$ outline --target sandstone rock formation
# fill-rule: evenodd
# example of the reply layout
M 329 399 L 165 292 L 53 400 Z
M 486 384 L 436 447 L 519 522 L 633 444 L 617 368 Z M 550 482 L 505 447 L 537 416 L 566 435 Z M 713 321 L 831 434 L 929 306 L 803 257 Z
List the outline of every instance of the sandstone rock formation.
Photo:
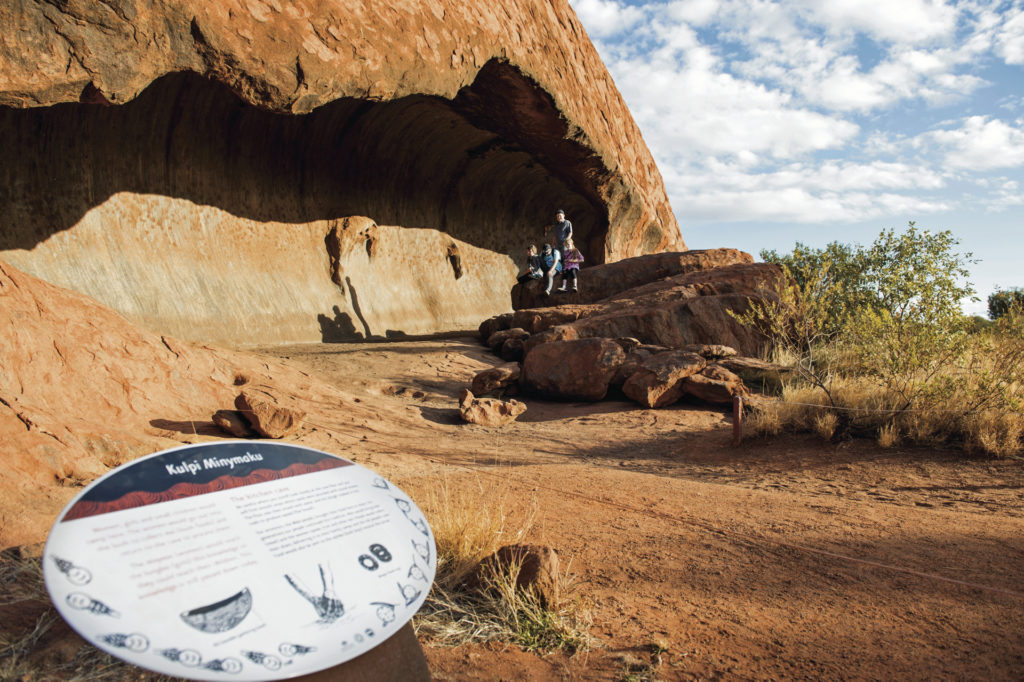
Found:
M 584 268 L 579 275 L 579 290 L 575 292 L 560 292 L 544 295 L 544 280 L 528 280 L 513 287 L 511 294 L 513 310 L 568 304 L 584 304 L 597 302 L 646 284 L 677 275 L 732 265 L 754 263 L 753 257 L 749 254 L 732 248 L 649 254 L 607 264 Z
M 611 380 L 619 366 L 624 362 L 625 355 L 619 345 L 608 339 L 591 338 L 572 341 L 558 341 L 543 344 L 532 349 L 524 358 L 521 379 L 522 384 L 529 389 L 547 396 L 565 399 L 597 401 L 605 397 Z
M 140 329 L 88 297 L 53 286 L 0 262 L 0 477 L 0 547 L 41 540 L 61 507 L 87 482 L 136 457 L 220 433 L 209 415 L 232 406 L 245 385 L 269 387 L 283 398 L 293 394 L 342 406 L 354 416 L 361 408 L 339 392 L 277 362 L 255 356 L 191 344 Z
M 504 388 L 516 383 L 520 376 L 521 369 L 519 362 L 511 362 L 479 372 L 474 377 L 471 384 L 471 392 L 477 395 L 481 395 Z
M 729 368 L 751 377 L 762 389 L 776 385 L 785 368 L 738 354 L 735 346 L 755 353 L 764 341 L 759 333 L 738 323 L 729 313 L 747 310 L 750 300 L 772 295 L 769 290 L 781 273 L 774 265 L 754 264 L 748 255 L 728 248 L 711 251 L 638 257 L 595 268 L 593 303 L 522 309 L 490 318 L 479 325 L 480 339 L 506 359 L 507 343 L 521 343 L 524 359 L 519 381 L 529 391 L 557 399 L 601 400 L 610 389 L 620 389 L 624 395 L 648 409 L 671 405 L 686 395 L 711 404 L 730 404 L 735 396 L 752 396 L 743 379 Z M 489 385 L 495 379 L 486 371 L 474 378 L 474 385 Z M 517 284 L 520 300 L 530 287 Z M 506 390 L 512 383 L 511 378 L 501 384 Z M 503 369 L 503 378 L 515 374 Z M 622 281 L 634 285 L 623 289 Z M 665 275 L 682 269 L 685 273 Z
M 684 393 L 684 386 L 686 378 L 703 370 L 707 361 L 699 355 L 682 351 L 666 351 L 653 356 L 639 364 L 622 386 L 623 393 L 633 400 L 646 407 L 657 408 L 676 402 Z
M 381 337 L 459 329 L 504 309 L 525 243 L 538 240 L 555 207 L 566 208 L 589 264 L 684 246 L 656 167 L 621 97 L 566 0 L 510 0 L 503 3 L 270 1 L 116 0 L 101 3 L 24 1 L 0 7 L 0 135 L 5 141 L 5 172 L 0 174 L 0 259 L 48 281 L 87 294 L 149 328 L 184 339 L 240 344 Z
M 730 310 L 740 313 L 748 309 L 749 299 L 764 296 L 763 287 L 771 285 L 781 275 L 776 265 L 761 263 L 739 263 L 696 270 L 648 282 L 589 304 L 556 303 L 567 299 L 552 297 L 551 307 L 520 309 L 511 316 L 498 316 L 480 326 L 492 331 L 505 325 L 522 328 L 532 334 L 523 347 L 528 357 L 531 348 L 548 341 L 595 337 L 610 338 L 633 337 L 644 343 L 676 348 L 692 345 L 720 345 L 747 355 L 757 355 L 765 343 L 763 335 L 740 324 L 729 314 Z M 621 267 L 626 269 L 642 257 L 599 268 Z

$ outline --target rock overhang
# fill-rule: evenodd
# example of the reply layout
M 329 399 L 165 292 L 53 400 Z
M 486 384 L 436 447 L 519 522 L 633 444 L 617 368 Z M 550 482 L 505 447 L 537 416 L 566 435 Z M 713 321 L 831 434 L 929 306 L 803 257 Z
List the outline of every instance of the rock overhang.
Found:
M 499 9 L 435 3 L 396 9 L 381 3 L 218 3 L 216 7 L 185 2 L 23 5 L 12 23 L 35 33 L 40 40 L 3 53 L 8 75 L 0 90 L 0 133 L 14 146 L 14 162 L 0 181 L 0 257 L 56 283 L 83 291 L 151 326 L 197 340 L 210 340 L 209 331 L 188 332 L 190 315 L 213 317 L 226 312 L 210 302 L 148 317 L 140 312 L 177 273 L 201 280 L 209 272 L 193 271 L 185 244 L 203 230 L 230 233 L 223 258 L 247 257 L 258 275 L 269 254 L 243 254 L 275 248 L 269 224 L 287 241 L 315 244 L 350 216 L 367 216 L 378 225 L 434 230 L 442 261 L 461 247 L 467 281 L 441 282 L 421 297 L 429 304 L 459 297 L 477 320 L 507 306 L 507 291 L 524 246 L 540 237 L 555 207 L 567 209 L 591 263 L 669 248 L 684 248 L 656 169 L 628 112 L 567 3 L 522 1 Z M 377 277 L 420 267 L 415 249 L 396 249 L 390 263 L 365 272 L 363 309 Z M 355 308 L 351 292 L 305 282 L 300 285 L 318 289 L 313 307 L 324 313 L 332 296 L 342 296 L 341 309 Z M 403 331 L 421 332 L 462 324 L 451 313 Z M 198 283 L 179 297 L 190 300 L 224 282 Z M 330 254 L 316 253 L 307 267 L 323 271 Z M 287 336 L 297 340 L 312 327 L 296 321 Z M 240 291 L 233 305 L 270 294 Z M 368 239 L 402 239 L 403 232 L 386 230 Z M 382 333 L 389 322 L 366 324 L 366 333 Z M 223 235 L 207 235 L 207 247 L 216 249 Z M 475 292 L 458 290 L 470 280 L 478 282 Z

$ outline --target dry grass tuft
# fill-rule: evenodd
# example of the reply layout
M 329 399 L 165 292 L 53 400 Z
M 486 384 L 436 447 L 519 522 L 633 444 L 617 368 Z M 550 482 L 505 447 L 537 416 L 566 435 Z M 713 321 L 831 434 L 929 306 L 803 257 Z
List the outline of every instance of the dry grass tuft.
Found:
M 499 481 L 485 481 L 480 476 L 456 486 L 447 477 L 420 505 L 430 522 L 437 544 L 438 568 L 432 593 L 413 621 L 416 634 L 442 646 L 498 641 L 515 643 L 529 650 L 549 651 L 559 649 L 574 653 L 591 647 L 589 611 L 578 594 L 577 586 L 567 567 L 559 578 L 560 603 L 548 604 L 534 588 L 516 588 L 521 563 L 487 565 L 486 570 L 478 571 L 481 561 L 502 546 L 519 543 L 531 529 L 536 509 L 535 502 L 522 511 L 522 500 Z

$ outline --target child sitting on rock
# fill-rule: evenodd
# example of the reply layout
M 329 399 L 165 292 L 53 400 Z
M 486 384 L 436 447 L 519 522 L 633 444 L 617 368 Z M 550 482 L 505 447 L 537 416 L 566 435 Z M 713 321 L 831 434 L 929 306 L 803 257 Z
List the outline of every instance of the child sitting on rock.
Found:
M 530 279 L 540 279 L 543 275 L 540 257 L 538 254 L 536 245 L 531 244 L 527 250 L 526 271 L 517 278 L 520 283 L 523 283 Z
M 562 271 L 562 266 L 560 254 L 557 250 L 552 248 L 551 244 L 545 243 L 543 252 L 539 256 L 541 263 L 541 267 L 546 280 L 546 285 L 543 293 L 545 296 L 550 295 L 555 275 Z
M 567 283 L 571 283 L 570 291 L 576 292 L 578 290 L 577 285 L 577 276 L 579 267 L 584 261 L 584 257 L 574 245 L 573 240 L 570 238 L 565 240 L 564 245 L 564 254 L 563 258 L 564 268 L 562 274 L 562 284 L 558 291 L 567 292 Z

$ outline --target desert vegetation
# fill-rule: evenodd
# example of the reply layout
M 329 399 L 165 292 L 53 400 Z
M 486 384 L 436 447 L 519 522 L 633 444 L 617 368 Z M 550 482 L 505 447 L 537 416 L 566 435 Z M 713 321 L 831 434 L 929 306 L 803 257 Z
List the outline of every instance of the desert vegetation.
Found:
M 437 551 L 437 574 L 430 596 L 413 621 L 417 636 L 435 645 L 448 646 L 496 641 L 516 644 L 528 650 L 544 652 L 562 650 L 570 654 L 587 650 L 591 645 L 588 610 L 578 591 L 569 566 L 554 566 L 554 572 L 527 584 L 520 578 L 524 572 L 525 554 L 513 554 L 507 561 L 493 560 L 502 546 L 519 546 L 532 529 L 535 506 L 523 504 L 498 482 L 477 477 L 460 487 L 446 478 L 421 502 L 435 536 Z
M 973 255 L 957 251 L 958 242 L 949 231 L 930 232 L 910 223 L 905 231 L 884 230 L 869 247 L 834 242 L 818 250 L 798 243 L 791 253 L 761 252 L 762 259 L 780 265 L 783 274 L 763 299 L 737 319 L 769 336 L 772 359 L 796 369 L 779 390 L 779 400 L 763 402 L 752 417 L 754 433 L 771 436 L 785 430 L 811 431 L 830 439 L 860 436 L 874 437 L 883 448 L 903 443 L 959 445 L 968 451 L 1003 457 L 1019 454 L 1024 421 L 1020 411 L 1024 392 L 1024 313 L 1012 293 L 998 299 L 993 323 L 982 325 L 961 313 L 961 301 L 976 296 L 968 277 Z

